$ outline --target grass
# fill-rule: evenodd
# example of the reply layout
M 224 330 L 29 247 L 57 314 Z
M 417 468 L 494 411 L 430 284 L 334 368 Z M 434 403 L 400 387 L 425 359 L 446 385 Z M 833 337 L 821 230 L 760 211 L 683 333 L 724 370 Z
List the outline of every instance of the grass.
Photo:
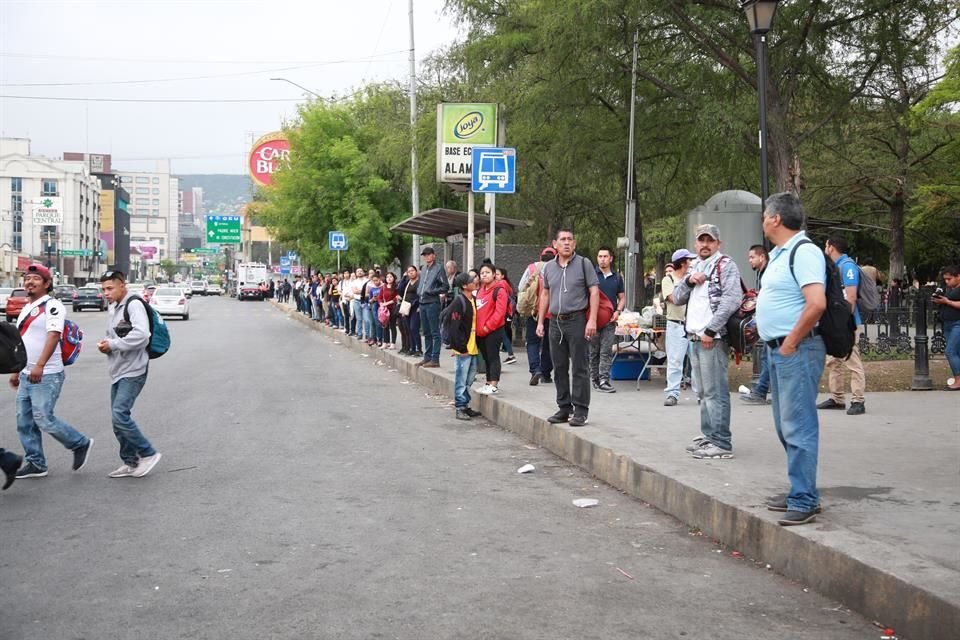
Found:
M 914 370 L 914 363 L 912 355 L 909 360 L 882 360 L 864 361 L 866 392 L 910 391 Z M 947 362 L 943 357 L 930 358 L 929 367 L 934 389 L 939 390 L 946 386 L 946 380 L 952 375 Z M 739 366 L 731 360 L 730 369 L 730 389 L 735 390 L 742 384 L 749 387 L 752 373 L 752 362 L 742 361 Z M 822 393 L 828 390 L 826 370 L 820 385 Z M 849 381 L 846 388 L 849 392 Z

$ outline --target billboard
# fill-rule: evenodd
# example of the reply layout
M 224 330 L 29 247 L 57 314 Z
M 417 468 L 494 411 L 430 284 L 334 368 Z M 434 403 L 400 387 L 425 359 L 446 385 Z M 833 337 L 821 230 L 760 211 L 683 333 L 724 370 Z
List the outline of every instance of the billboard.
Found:
M 105 245 L 106 251 L 105 259 L 107 264 L 115 264 L 114 241 L 115 243 L 115 203 L 114 190 L 106 189 L 101 192 L 100 205 L 101 203 L 100 226 L 100 240 Z
M 38 225 L 50 225 L 59 226 L 63 224 L 63 209 L 61 197 L 45 196 L 33 201 L 33 224 Z
M 284 132 L 273 132 L 263 136 L 254 143 L 248 158 L 248 167 L 251 177 L 258 186 L 271 186 L 273 179 L 273 175 L 282 164 L 289 161 L 290 153 L 290 144 Z
M 472 180 L 472 147 L 495 147 L 502 142 L 499 105 L 492 103 L 447 103 L 437 105 L 437 182 L 470 184 Z

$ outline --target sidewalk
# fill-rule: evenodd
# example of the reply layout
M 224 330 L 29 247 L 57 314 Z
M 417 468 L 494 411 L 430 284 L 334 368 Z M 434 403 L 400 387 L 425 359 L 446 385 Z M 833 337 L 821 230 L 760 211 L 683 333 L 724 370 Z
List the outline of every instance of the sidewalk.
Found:
M 960 397 L 944 391 L 867 394 L 865 416 L 848 416 L 843 412 L 821 412 L 819 484 L 824 511 L 813 525 L 785 528 L 776 524 L 777 514 L 765 510 L 764 498 L 787 490 L 784 452 L 774 433 L 770 408 L 744 405 L 732 397 L 732 428 L 736 458 L 729 460 L 694 460 L 683 448 L 700 432 L 697 401 L 686 391 L 677 407 L 662 406 L 662 376 L 642 383 L 638 392 L 634 381 L 615 382 L 617 394 L 592 393 L 589 424 L 581 428 L 551 425 L 544 419 L 556 410 L 553 384 L 530 387 L 523 345 L 515 345 L 518 364 L 505 365 L 498 396 L 475 396 L 474 404 L 486 418 L 578 465 L 609 484 L 647 502 L 709 536 L 889 627 L 905 638 L 956 638 L 960 621 Z M 447 351 L 441 355 L 440 369 L 416 369 L 414 359 L 373 348 L 292 312 L 298 319 L 358 352 L 375 354 L 401 374 L 435 391 L 451 395 L 453 373 Z

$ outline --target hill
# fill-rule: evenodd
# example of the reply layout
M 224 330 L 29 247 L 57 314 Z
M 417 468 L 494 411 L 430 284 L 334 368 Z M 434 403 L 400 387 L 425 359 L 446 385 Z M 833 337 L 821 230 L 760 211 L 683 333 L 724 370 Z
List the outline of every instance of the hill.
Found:
M 200 187 L 204 190 L 203 199 L 203 210 L 199 213 L 210 214 L 233 214 L 241 206 L 251 199 L 253 191 L 253 186 L 250 177 L 246 175 L 224 174 L 193 174 L 176 176 L 180 181 L 180 190 L 187 191 L 195 187 Z

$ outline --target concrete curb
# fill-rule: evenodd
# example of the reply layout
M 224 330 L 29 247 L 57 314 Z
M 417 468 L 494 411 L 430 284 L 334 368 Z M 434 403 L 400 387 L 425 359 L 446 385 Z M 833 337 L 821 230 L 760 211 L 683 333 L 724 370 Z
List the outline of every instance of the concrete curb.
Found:
M 772 565 L 781 574 L 805 584 L 867 617 L 894 628 L 901 637 L 953 640 L 960 628 L 960 602 L 951 601 L 951 596 L 906 580 L 869 561 L 823 543 L 814 536 L 806 536 L 685 484 L 608 447 L 598 445 L 566 426 L 553 425 L 541 417 L 511 404 L 506 398 L 479 395 L 473 402 L 488 420 L 580 467 L 606 483 L 669 514 L 713 539 L 740 551 L 747 557 Z M 436 393 L 452 396 L 453 385 L 450 371 L 417 368 L 414 362 L 392 352 L 371 347 L 272 301 L 277 308 L 325 335 L 339 339 L 350 350 L 377 356 L 408 378 Z M 864 556 L 874 552 L 870 559 L 884 558 L 883 548 L 863 550 Z

